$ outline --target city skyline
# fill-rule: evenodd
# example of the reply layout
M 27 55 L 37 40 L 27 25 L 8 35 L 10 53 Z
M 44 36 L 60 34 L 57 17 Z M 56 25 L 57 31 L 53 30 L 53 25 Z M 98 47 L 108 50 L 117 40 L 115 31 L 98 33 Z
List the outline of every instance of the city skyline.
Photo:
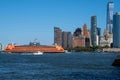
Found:
M 80 0 L 82 1 L 74 0 L 59 0 L 61 1 L 53 0 L 24 0 L 18 1 L 14 0 L 8 1 L 10 0 L 3 0 L 5 1 L 0 1 L 0 11 L 1 9 L 0 18 L 0 28 L 1 26 L 0 33 L 0 42 L 4 44 L 7 44 L 13 42 L 19 44 L 26 44 L 30 42 L 30 41 L 34 41 L 34 39 L 38 39 L 42 45 L 43 44 L 52 45 L 54 42 L 54 26 L 60 27 L 61 29 L 65 31 L 69 31 L 73 33 L 76 28 L 79 27 L 81 28 L 85 22 L 90 30 L 90 17 L 94 15 L 98 16 L 97 17 L 97 22 L 98 26 L 96 27 L 100 27 L 102 30 L 106 29 L 106 22 L 107 4 L 110 0 L 103 1 L 97 0 Z M 113 0 L 114 4 L 114 12 L 119 12 L 120 10 L 120 4 L 119 6 L 120 1 L 118 0 Z

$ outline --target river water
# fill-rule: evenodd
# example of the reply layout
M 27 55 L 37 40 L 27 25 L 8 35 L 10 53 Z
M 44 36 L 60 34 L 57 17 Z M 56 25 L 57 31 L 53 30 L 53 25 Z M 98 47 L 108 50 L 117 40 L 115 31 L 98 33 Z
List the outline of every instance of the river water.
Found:
M 14 54 L 0 53 L 0 80 L 120 80 L 120 67 L 116 67 L 112 66 L 112 64 L 117 55 L 120 55 L 119 53 L 92 53 L 81 52 L 77 53 L 61 54 L 52 54 L 34 55 L 25 53 L 23 54 Z

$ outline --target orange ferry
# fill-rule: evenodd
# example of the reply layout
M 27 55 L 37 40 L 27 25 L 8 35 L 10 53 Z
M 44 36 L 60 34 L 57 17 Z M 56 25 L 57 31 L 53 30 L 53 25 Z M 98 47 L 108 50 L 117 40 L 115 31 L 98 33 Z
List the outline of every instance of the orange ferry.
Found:
M 17 46 L 19 45 L 9 44 L 4 50 L 4 52 L 11 53 L 35 53 L 39 52 L 46 53 L 64 53 L 64 49 L 60 46 L 56 45 L 58 46 L 47 46 L 39 45 L 32 43 L 29 44 L 31 45 L 23 45 Z

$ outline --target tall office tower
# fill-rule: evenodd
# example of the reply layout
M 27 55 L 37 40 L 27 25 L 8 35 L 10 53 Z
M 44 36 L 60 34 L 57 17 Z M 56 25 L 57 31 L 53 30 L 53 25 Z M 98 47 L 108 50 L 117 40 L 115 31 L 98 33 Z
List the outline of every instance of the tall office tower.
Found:
M 67 47 L 67 43 L 68 39 L 67 38 L 68 32 L 63 31 L 62 34 L 62 46 L 65 50 Z
M 54 27 L 54 44 L 56 44 L 62 46 L 62 30 L 60 28 L 56 27 Z
M 118 13 L 114 14 L 113 19 L 113 47 L 120 47 L 120 12 L 116 12 Z
M 114 7 L 114 3 L 112 2 L 108 2 L 107 7 L 107 19 L 106 30 L 108 30 L 110 34 L 112 34 L 113 26 L 113 19 Z
M 91 38 L 92 46 L 97 46 L 97 17 L 96 16 L 92 16 L 91 19 Z
M 70 32 L 68 32 L 67 39 L 68 39 L 67 42 L 67 48 L 71 48 L 72 46 L 72 33 Z
M 83 26 L 83 34 L 85 37 L 85 46 L 90 46 L 90 34 L 87 28 L 87 25 L 85 23 Z

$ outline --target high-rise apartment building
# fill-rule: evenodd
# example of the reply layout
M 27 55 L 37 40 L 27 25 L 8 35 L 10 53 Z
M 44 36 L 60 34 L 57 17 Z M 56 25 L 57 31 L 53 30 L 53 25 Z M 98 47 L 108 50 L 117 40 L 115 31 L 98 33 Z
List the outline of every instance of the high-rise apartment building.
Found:
M 113 47 L 120 47 L 120 12 L 116 12 L 118 13 L 114 14 L 113 19 Z
M 71 32 L 67 32 L 63 31 L 62 33 L 62 30 L 60 28 L 56 27 L 54 27 L 54 43 L 55 45 L 59 45 L 63 47 L 64 49 L 69 48 L 73 47 L 72 46 L 72 36 Z
M 62 46 L 62 30 L 60 28 L 56 27 L 54 27 L 54 44 L 56 44 Z
M 86 38 L 90 38 L 89 31 L 88 33 L 87 25 L 85 23 L 83 26 L 83 34 Z
M 113 26 L 113 20 L 114 8 L 114 3 L 112 2 L 108 2 L 107 7 L 107 19 L 106 30 L 108 30 L 110 34 L 112 34 Z
M 71 32 L 67 32 L 63 31 L 62 34 L 62 47 L 66 49 L 67 48 L 71 48 L 72 46 L 72 36 Z
M 91 38 L 92 46 L 97 46 L 98 45 L 97 42 L 97 17 L 96 16 L 92 16 L 91 19 Z

